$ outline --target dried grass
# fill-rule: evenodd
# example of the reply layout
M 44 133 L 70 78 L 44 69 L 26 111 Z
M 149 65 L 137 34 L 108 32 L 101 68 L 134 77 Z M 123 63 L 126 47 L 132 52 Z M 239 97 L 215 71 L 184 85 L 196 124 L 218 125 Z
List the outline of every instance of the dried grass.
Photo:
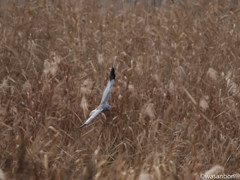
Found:
M 1 2 L 0 15 L 0 132 L 0 166 L 2 179 L 172 179 L 199 179 L 199 175 L 218 165 L 225 174 L 240 173 L 240 160 L 239 146 L 240 122 L 240 73 L 239 44 L 240 16 L 239 5 L 230 1 L 202 1 L 195 3 L 191 1 L 182 4 L 165 2 L 162 7 L 154 7 L 149 4 L 105 1 L 63 1 L 59 0 L 49 3 L 43 1 L 28 1 L 22 4 L 11 1 Z M 109 102 L 113 107 L 112 111 L 100 114 L 92 124 L 81 130 L 73 131 L 86 120 L 90 111 L 96 107 L 100 101 L 103 90 L 106 84 L 109 71 L 113 65 L 116 70 L 116 79 Z

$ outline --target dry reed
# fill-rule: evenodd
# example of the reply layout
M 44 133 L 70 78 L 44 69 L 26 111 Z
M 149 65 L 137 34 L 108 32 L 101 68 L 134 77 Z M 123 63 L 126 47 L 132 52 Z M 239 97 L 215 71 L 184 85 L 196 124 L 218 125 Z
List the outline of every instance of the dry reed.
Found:
M 150 4 L 137 2 L 133 3 L 125 3 L 121 1 L 80 1 L 76 0 L 68 1 L 58 0 L 49 2 L 43 1 L 27 1 L 22 4 L 11 1 L 1 2 L 0 13 L 0 161 L 0 179 L 138 179 L 142 180 L 153 179 L 200 179 L 200 173 L 213 171 L 211 167 L 221 167 L 221 173 L 232 174 L 240 172 L 240 135 L 240 62 L 239 55 L 240 7 L 236 1 L 206 1 L 179 3 L 167 3 L 154 7 Z M 103 113 L 96 118 L 93 123 L 81 130 L 74 132 L 86 119 L 90 111 L 99 104 L 103 90 L 106 84 L 109 71 L 113 65 L 116 70 L 116 79 L 109 102 L 114 108 L 109 112 Z

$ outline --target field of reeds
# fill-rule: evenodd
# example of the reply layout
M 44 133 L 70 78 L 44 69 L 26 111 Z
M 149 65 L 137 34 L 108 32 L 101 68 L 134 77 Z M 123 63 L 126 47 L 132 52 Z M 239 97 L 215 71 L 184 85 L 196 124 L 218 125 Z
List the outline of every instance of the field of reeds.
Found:
M 20 3 L 13 1 L 1 1 L 0 8 L 0 180 L 14 179 L 18 180 L 33 179 L 66 179 L 113 179 L 130 180 L 134 179 L 145 180 L 157 179 L 182 180 L 204 179 L 202 175 L 232 175 L 240 172 L 240 6 L 237 1 L 187 1 L 183 3 L 168 1 L 158 6 L 154 6 L 150 3 L 138 2 L 127 3 L 120 1 L 99 1 L 95 0 L 85 1 L 73 0 L 69 1 L 59 0 L 47 2 L 34 0 Z M 99 105 L 112 65 L 115 69 L 116 79 L 109 100 L 112 110 L 98 115 L 89 126 L 77 130 L 89 116 L 90 112 Z

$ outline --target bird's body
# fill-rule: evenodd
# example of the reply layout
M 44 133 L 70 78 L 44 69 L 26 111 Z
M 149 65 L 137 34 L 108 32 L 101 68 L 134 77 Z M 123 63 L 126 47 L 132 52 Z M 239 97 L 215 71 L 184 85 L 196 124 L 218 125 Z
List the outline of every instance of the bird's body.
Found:
M 113 85 L 115 80 L 115 72 L 113 67 L 111 70 L 109 79 L 106 87 L 102 96 L 101 102 L 100 104 L 95 110 L 91 111 L 89 119 L 81 126 L 79 127 L 81 128 L 89 124 L 97 115 L 103 111 L 107 111 L 111 109 L 111 107 L 108 103 L 109 96 Z

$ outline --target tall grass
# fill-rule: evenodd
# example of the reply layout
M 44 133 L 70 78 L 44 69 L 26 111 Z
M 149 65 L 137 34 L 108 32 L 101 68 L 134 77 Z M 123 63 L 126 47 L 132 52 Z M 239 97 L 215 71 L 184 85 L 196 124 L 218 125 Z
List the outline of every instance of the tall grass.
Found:
M 229 1 L 202 1 L 195 3 L 189 1 L 184 4 L 168 3 L 161 7 L 155 7 L 142 3 L 124 3 L 120 1 L 65 1 L 57 0 L 50 3 L 43 1 L 27 1 L 21 4 L 12 1 L 1 2 L 0 15 L 0 165 L 0 178 L 5 179 L 150 179 L 200 179 L 200 173 L 208 173 L 232 174 L 240 172 L 240 137 L 240 61 L 239 56 L 240 6 Z M 88 126 L 78 131 L 74 131 L 88 118 L 89 112 L 99 104 L 112 65 L 116 69 L 116 80 L 108 102 L 114 107 L 111 111 L 101 114 Z

